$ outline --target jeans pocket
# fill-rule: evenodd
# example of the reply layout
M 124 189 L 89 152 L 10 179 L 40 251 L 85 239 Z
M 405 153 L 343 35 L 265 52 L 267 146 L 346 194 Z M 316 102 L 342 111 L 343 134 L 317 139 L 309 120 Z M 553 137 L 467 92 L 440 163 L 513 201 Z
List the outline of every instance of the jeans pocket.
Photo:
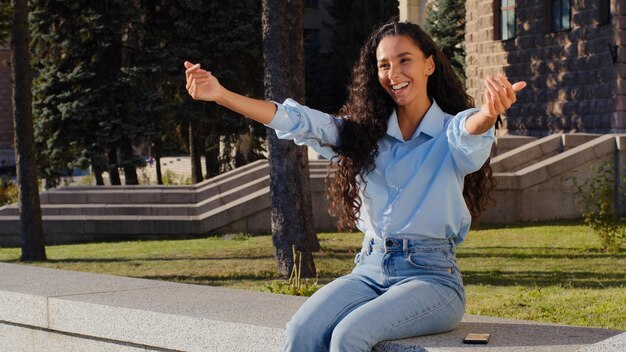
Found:
M 445 252 L 413 252 L 406 256 L 406 261 L 412 266 L 418 269 L 428 271 L 446 272 L 451 273 L 453 272 L 454 266 L 449 260 Z

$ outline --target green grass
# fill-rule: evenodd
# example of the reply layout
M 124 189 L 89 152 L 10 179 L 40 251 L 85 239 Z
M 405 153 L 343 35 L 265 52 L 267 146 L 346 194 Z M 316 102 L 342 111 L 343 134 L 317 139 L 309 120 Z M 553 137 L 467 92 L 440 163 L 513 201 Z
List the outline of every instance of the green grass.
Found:
M 603 253 L 591 230 L 580 223 L 560 223 L 502 227 L 486 227 L 471 232 L 466 242 L 459 248 L 457 257 L 462 271 L 468 297 L 467 313 L 577 325 L 626 330 L 626 253 Z M 63 269 L 264 291 L 272 281 L 281 279 L 275 274 L 272 242 L 270 236 L 248 237 L 239 236 L 229 240 L 220 237 L 186 240 L 145 241 L 51 246 L 47 247 L 48 262 L 31 265 Z M 322 251 L 315 257 L 318 273 L 318 283 L 323 284 L 350 271 L 353 266 L 353 258 L 360 246 L 362 234 L 327 233 L 319 235 Z M 0 248 L 0 261 L 17 263 L 20 253 L 18 248 Z

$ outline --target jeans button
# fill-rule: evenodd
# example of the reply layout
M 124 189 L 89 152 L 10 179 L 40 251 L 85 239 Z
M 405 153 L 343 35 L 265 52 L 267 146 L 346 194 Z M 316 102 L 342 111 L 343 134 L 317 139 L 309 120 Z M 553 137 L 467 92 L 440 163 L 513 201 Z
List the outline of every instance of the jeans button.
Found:
M 385 241 L 385 243 L 387 247 L 389 247 L 393 246 L 393 241 L 389 239 Z

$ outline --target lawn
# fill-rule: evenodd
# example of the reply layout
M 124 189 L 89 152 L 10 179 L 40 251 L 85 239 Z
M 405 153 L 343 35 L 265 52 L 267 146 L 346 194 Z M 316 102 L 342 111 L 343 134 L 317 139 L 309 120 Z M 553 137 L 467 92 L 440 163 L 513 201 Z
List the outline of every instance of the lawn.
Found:
M 561 223 L 487 228 L 471 231 L 468 239 L 458 248 L 458 261 L 462 269 L 468 297 L 467 313 L 565 324 L 626 330 L 626 253 L 602 253 L 596 239 L 589 229 L 580 223 Z M 247 237 L 241 236 L 198 239 L 124 242 L 51 246 L 47 247 L 48 262 L 34 265 L 55 268 L 199 284 L 265 291 L 272 281 L 281 279 L 274 273 L 273 247 L 270 236 Z M 315 257 L 318 273 L 318 282 L 322 284 L 350 271 L 362 238 L 360 234 L 325 233 L 319 235 L 323 250 Z M 18 248 L 0 248 L 0 261 L 16 263 L 20 253 Z

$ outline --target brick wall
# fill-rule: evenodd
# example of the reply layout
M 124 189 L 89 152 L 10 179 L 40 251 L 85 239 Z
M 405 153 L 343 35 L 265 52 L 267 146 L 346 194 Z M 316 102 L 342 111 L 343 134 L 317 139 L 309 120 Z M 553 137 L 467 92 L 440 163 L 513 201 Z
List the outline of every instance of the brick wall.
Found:
M 516 1 L 516 38 L 505 41 L 494 41 L 494 0 L 467 0 L 466 36 L 468 91 L 481 104 L 484 100 L 483 78 L 488 74 L 503 72 L 513 81 L 525 80 L 530 84 L 519 96 L 518 104 L 511 108 L 505 117 L 506 126 L 511 134 L 542 136 L 559 131 L 603 133 L 624 129 L 626 125 L 626 106 L 623 96 L 615 93 L 626 94 L 626 57 L 626 49 L 623 45 L 619 50 L 619 58 L 624 62 L 614 65 L 608 45 L 621 44 L 618 28 L 626 29 L 626 17 L 619 14 L 617 0 L 612 0 L 612 21 L 609 25 L 598 26 L 598 0 L 572 0 L 572 28 L 567 31 L 552 33 L 545 29 L 544 0 L 526 0 Z M 626 45 L 626 36 L 622 41 Z

